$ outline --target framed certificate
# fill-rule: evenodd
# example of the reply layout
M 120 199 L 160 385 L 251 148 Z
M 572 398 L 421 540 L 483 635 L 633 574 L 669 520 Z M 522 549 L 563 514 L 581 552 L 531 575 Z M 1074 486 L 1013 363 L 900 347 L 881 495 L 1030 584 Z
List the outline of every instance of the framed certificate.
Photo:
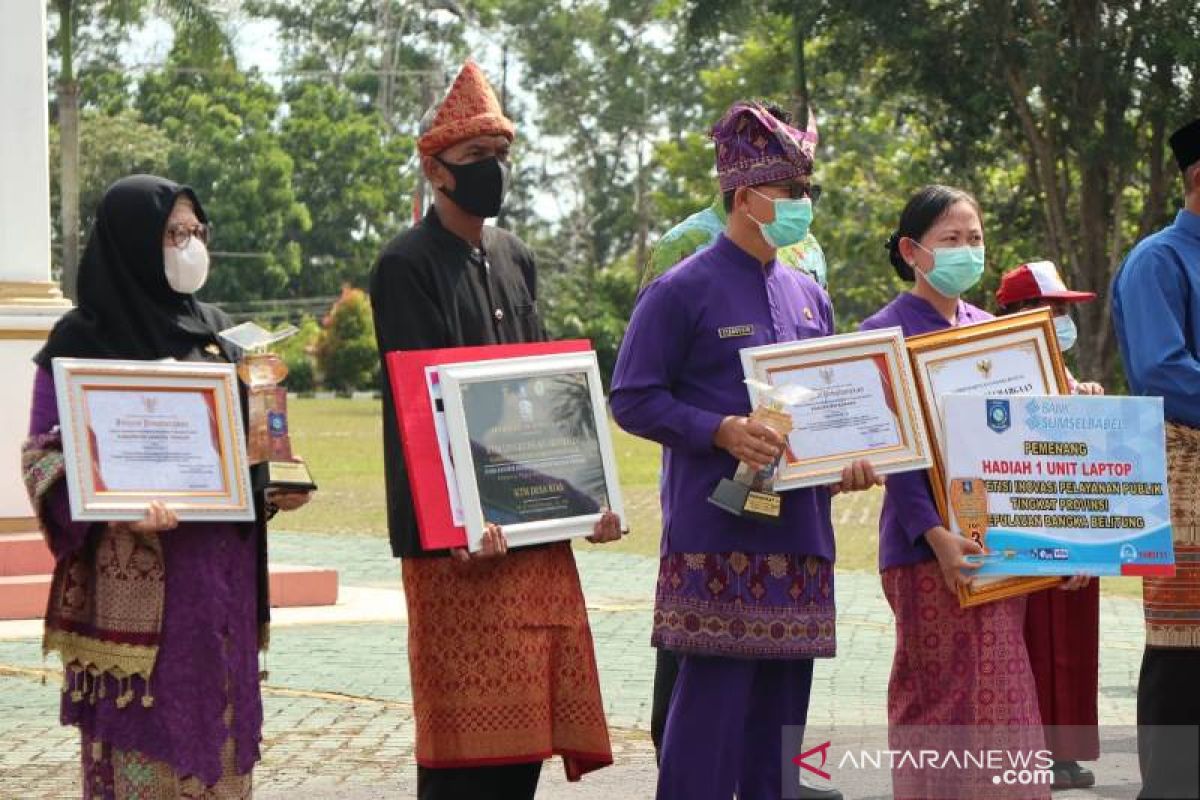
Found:
M 134 521 L 142 518 L 151 500 L 162 500 L 184 521 L 249 521 L 255 519 L 237 379 L 233 364 L 99 360 L 55 358 L 53 364 L 72 517 L 77 521 Z
M 594 352 L 589 352 L 444 365 L 438 368 L 448 433 L 470 551 L 480 549 L 486 523 L 502 524 L 510 545 L 519 546 L 589 535 L 605 509 L 625 517 L 599 372 Z
M 915 381 L 925 415 L 934 455 L 930 476 L 934 497 L 947 528 L 952 528 L 946 471 L 943 397 L 952 394 L 1003 396 L 1067 394 L 1068 384 L 1050 309 L 1040 308 L 974 324 L 908 337 L 907 342 Z M 1056 577 L 977 577 L 970 588 L 960 589 L 960 604 L 969 606 L 1027 593 L 1056 585 L 1062 580 Z
M 929 468 L 933 463 L 931 449 L 901 330 L 893 328 L 742 349 L 743 370 L 749 379 L 775 387 L 799 385 L 815 393 L 799 403 L 786 407 L 794 422 L 785 453 L 774 479 L 774 489 L 779 491 L 838 482 L 844 467 L 857 459 L 867 458 L 880 474 Z M 751 388 L 752 405 L 758 399 Z

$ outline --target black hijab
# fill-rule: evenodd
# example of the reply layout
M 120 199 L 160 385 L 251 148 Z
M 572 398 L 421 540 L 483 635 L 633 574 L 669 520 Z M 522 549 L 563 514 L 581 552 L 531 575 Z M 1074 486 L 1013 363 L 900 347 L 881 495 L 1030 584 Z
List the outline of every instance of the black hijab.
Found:
M 38 365 L 49 368 L 54 357 L 198 360 L 214 343 L 229 360 L 235 360 L 233 349 L 217 337 L 217 332 L 231 325 L 227 316 L 216 307 L 197 301 L 193 295 L 176 293 L 167 282 L 163 254 L 163 232 L 176 200 L 184 196 L 191 202 L 198 218 L 206 224 L 208 219 L 192 189 L 153 175 L 132 175 L 112 183 L 103 196 L 81 260 L 78 278 L 78 305 L 56 324 L 42 350 L 33 358 Z

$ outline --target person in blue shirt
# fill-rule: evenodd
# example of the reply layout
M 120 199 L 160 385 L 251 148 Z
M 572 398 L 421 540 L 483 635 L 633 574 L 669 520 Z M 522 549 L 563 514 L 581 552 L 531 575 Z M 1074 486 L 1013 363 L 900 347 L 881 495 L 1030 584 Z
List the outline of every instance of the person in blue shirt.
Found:
M 1170 144 L 1184 178 L 1184 205 L 1171 225 L 1138 243 L 1120 268 L 1113 282 L 1111 306 L 1120 350 L 1132 394 L 1162 397 L 1167 421 L 1168 468 L 1176 567 L 1175 577 L 1143 578 L 1146 644 L 1138 687 L 1139 758 L 1143 783 L 1141 797 L 1200 797 L 1200 695 L 1195 680 L 1200 671 L 1200 488 L 1196 476 L 1200 468 L 1200 118 L 1172 134 Z

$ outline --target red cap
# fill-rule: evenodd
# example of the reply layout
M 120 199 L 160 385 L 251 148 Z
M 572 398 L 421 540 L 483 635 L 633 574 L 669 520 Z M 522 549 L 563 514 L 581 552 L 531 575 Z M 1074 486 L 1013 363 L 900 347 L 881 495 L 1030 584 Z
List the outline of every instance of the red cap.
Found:
M 996 296 L 997 301 L 1002 307 L 1029 300 L 1048 299 L 1071 303 L 1085 302 L 1095 299 L 1096 293 L 1068 290 L 1053 263 L 1049 261 L 1038 261 L 1021 265 L 1003 274 Z

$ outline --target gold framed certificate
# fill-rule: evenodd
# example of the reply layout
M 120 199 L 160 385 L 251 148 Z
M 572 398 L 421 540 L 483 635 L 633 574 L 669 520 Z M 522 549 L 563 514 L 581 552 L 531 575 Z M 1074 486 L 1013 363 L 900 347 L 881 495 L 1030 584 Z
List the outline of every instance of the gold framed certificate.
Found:
M 975 324 L 908 337 L 907 342 L 914 377 L 933 447 L 934 463 L 929 472 L 935 500 L 946 527 L 952 530 L 951 512 L 963 533 L 979 529 L 979 496 L 948 485 L 945 476 L 945 442 L 943 398 L 951 394 L 1006 396 L 1067 394 L 1069 390 L 1066 370 L 1062 360 L 1050 308 L 1040 308 Z M 1060 577 L 991 577 L 975 579 L 970 587 L 960 589 L 960 604 L 970 606 L 1040 590 L 1061 583 Z
M 161 500 L 184 521 L 251 521 L 255 516 L 236 373 L 233 364 L 104 360 L 55 358 L 53 364 L 72 517 L 77 521 L 132 521 L 141 519 L 151 501 Z
M 792 419 L 792 428 L 772 485 L 779 491 L 839 482 L 844 467 L 857 459 L 868 459 L 880 475 L 927 468 L 933 464 L 931 448 L 901 329 L 890 328 L 742 349 L 741 354 L 745 374 L 749 380 L 752 405 L 760 399 L 754 383 L 779 389 L 795 385 L 809 390 L 802 400 L 786 407 Z

